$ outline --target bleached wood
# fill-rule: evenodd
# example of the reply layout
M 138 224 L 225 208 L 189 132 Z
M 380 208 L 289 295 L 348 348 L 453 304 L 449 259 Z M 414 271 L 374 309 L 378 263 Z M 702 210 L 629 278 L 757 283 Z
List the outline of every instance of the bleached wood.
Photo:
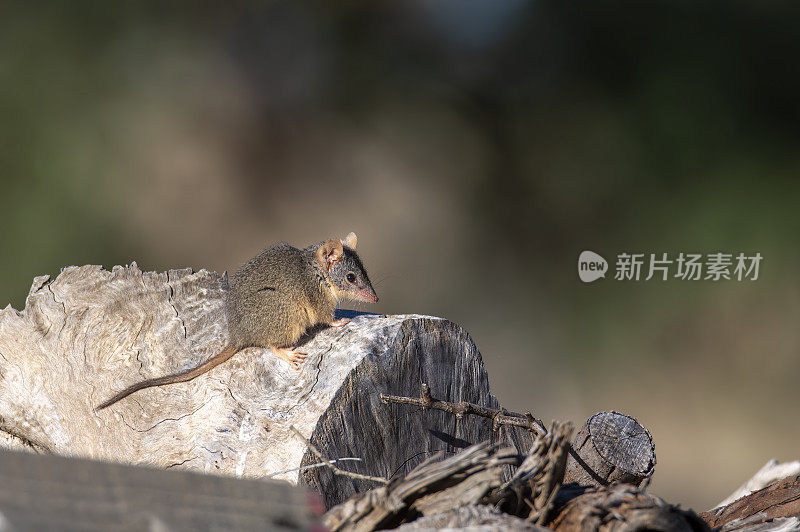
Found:
M 214 370 L 190 382 L 143 390 L 98 413 L 92 408 L 135 381 L 178 371 L 216 354 L 228 343 L 223 301 L 227 278 L 210 271 L 173 270 L 162 273 L 141 271 L 135 263 L 108 271 L 98 266 L 66 267 L 57 278 L 36 277 L 22 312 L 9 307 L 0 311 L 0 444 L 4 447 L 246 477 L 258 477 L 295 468 L 316 461 L 289 428 L 293 425 L 330 459 L 357 456 L 364 462 L 342 462 L 342 468 L 357 463 L 357 471 L 391 475 L 397 467 L 410 468 L 426 457 L 410 445 L 408 438 L 423 449 L 450 449 L 488 439 L 499 439 L 487 421 L 466 417 L 454 425 L 452 419 L 434 415 L 418 422 L 401 409 L 380 404 L 379 392 L 419 395 L 419 374 L 429 377 L 435 394 L 447 400 L 466 400 L 497 408 L 480 355 L 466 331 L 444 319 L 416 315 L 358 315 L 345 327 L 319 330 L 302 346 L 309 355 L 299 372 L 264 348 L 248 348 Z M 322 491 L 344 492 L 318 468 L 306 480 L 323 481 Z M 525 450 L 531 444 L 525 432 L 504 431 Z M 274 477 L 298 482 L 298 471 L 290 471 Z M 384 425 L 401 414 L 400 431 Z M 365 400 L 371 408 L 359 411 Z
M 792 526 L 792 521 L 783 521 L 778 528 L 766 527 L 762 525 L 772 520 L 800 517 L 800 476 L 794 475 L 771 482 L 767 485 L 726 505 L 700 514 L 711 527 L 734 530 L 763 530 L 783 529 L 784 526 Z
M 765 487 L 775 481 L 786 477 L 800 475 L 800 461 L 795 461 L 779 463 L 776 459 L 771 459 L 751 478 L 726 498 L 714 507 L 719 508 L 724 507 L 739 499 Z

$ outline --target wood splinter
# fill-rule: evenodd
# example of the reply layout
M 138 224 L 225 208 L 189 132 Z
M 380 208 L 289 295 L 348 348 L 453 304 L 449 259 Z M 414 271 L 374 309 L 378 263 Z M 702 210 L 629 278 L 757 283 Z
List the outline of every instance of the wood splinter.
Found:
M 471 414 L 487 418 L 492 420 L 494 431 L 502 425 L 522 427 L 533 433 L 540 435 L 547 435 L 547 430 L 541 421 L 528 412 L 521 414 L 503 409 L 494 409 L 481 406 L 465 401 L 455 403 L 433 399 L 428 384 L 422 383 L 421 398 L 415 398 L 380 394 L 381 401 L 385 404 L 393 403 L 415 405 L 425 409 L 430 408 L 447 412 L 455 415 L 457 419 L 462 419 L 465 414 Z

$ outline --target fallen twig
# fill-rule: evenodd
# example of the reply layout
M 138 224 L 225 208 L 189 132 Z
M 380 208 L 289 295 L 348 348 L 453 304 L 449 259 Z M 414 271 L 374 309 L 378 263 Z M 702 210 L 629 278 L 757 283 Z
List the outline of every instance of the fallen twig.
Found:
M 270 478 L 287 473 L 300 472 L 321 467 L 326 467 L 329 465 L 325 462 L 319 462 L 317 463 L 295 468 L 277 471 L 263 476 L 262 478 Z M 337 462 L 352 461 L 363 462 L 363 459 L 355 457 L 345 457 L 343 458 L 335 459 L 328 461 L 332 464 L 339 463 Z
M 383 484 L 387 484 L 389 481 L 381 477 L 375 477 L 342 470 L 324 457 L 320 452 L 309 440 L 305 438 L 295 426 L 291 424 L 290 429 L 294 432 L 297 437 L 301 439 L 317 458 L 330 468 L 334 474 L 362 480 L 366 480 L 376 482 Z

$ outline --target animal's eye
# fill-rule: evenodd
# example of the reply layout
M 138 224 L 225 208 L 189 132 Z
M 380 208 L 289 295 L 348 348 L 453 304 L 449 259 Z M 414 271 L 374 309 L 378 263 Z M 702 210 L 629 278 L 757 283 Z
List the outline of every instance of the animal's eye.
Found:
M 356 278 L 355 274 L 353 272 L 349 272 L 346 274 L 346 278 L 348 282 L 353 283 L 355 282 Z

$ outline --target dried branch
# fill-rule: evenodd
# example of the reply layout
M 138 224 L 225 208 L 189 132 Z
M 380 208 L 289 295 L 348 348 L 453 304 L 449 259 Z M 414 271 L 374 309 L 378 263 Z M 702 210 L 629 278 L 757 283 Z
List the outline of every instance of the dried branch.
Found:
M 415 398 L 380 394 L 381 401 L 385 404 L 393 403 L 398 404 L 406 404 L 448 412 L 455 415 L 457 419 L 461 419 L 466 413 L 492 419 L 494 430 L 498 429 L 500 425 L 505 425 L 521 427 L 539 435 L 547 435 L 547 430 L 541 421 L 528 412 L 521 414 L 503 409 L 492 409 L 464 401 L 458 403 L 436 400 L 431 397 L 430 390 L 427 384 L 423 383 L 421 398 Z

